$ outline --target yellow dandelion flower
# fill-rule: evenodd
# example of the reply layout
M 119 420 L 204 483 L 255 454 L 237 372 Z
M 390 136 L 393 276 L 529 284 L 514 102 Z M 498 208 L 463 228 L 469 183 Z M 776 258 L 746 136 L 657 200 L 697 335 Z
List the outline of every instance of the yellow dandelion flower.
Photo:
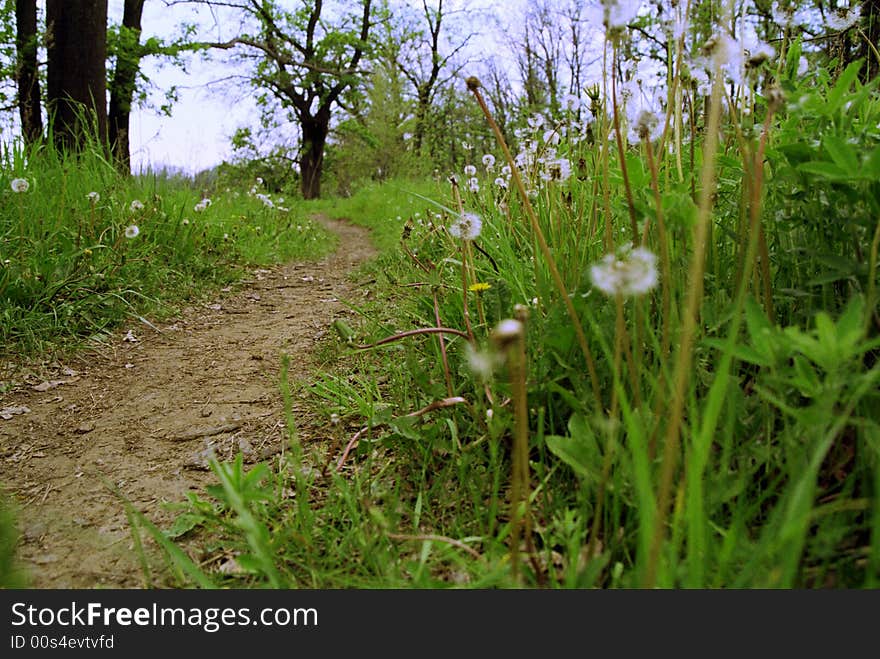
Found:
M 474 292 L 482 292 L 490 289 L 491 285 L 488 283 L 477 282 L 469 286 L 469 291 Z

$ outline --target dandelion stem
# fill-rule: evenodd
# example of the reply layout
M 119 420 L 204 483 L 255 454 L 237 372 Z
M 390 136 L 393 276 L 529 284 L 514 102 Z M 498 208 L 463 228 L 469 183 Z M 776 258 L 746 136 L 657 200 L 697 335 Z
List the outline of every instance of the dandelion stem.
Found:
M 441 354 L 441 358 L 444 370 L 444 374 L 447 390 L 447 395 L 451 397 L 453 394 L 453 389 L 445 342 L 442 333 L 438 333 L 438 340 Z M 439 310 L 439 304 L 436 290 L 432 290 L 433 304 L 436 324 L 438 327 L 442 326 Z
M 616 75 L 612 75 L 612 97 L 613 119 L 621 171 L 630 218 L 633 246 L 639 245 L 639 240 L 636 211 L 629 178 L 620 126 L 619 113 L 616 92 Z M 613 51 L 613 59 L 612 66 L 613 72 L 619 69 L 618 55 L 616 45 Z
M 511 169 L 511 174 L 519 192 L 527 215 L 543 256 L 547 264 L 554 282 L 562 298 L 576 334 L 591 380 L 593 394 L 600 408 L 603 408 L 601 391 L 594 359 L 591 352 L 579 317 L 570 298 L 540 226 L 534 210 L 530 202 L 516 165 L 504 138 L 487 105 L 479 89 L 480 84 L 477 78 L 468 78 L 468 88 L 473 94 L 493 131 Z
M 457 329 L 441 327 L 431 327 L 427 328 L 420 328 L 399 333 L 385 338 L 370 344 L 361 344 L 354 346 L 359 349 L 368 349 L 389 343 L 406 337 L 423 334 L 440 333 L 446 333 L 460 336 L 469 340 L 471 339 L 470 335 Z
M 714 170 L 718 139 L 723 81 L 720 72 L 720 64 L 716 57 L 713 85 L 708 115 L 701 180 L 700 200 L 694 238 L 694 246 L 689 273 L 690 277 L 673 379 L 673 391 L 667 416 L 669 422 L 666 428 L 664 450 L 662 460 L 655 526 L 642 586 L 653 589 L 657 576 L 657 566 L 665 535 L 665 526 L 671 498 L 672 483 L 678 459 L 679 443 L 686 389 L 689 379 L 698 313 L 702 302 L 708 229 L 715 188 Z
M 656 209 L 659 248 L 662 274 L 661 290 L 662 298 L 662 313 L 663 317 L 660 360 L 665 360 L 668 354 L 670 343 L 671 301 L 670 289 L 671 283 L 671 269 L 669 259 L 667 235 L 662 207 L 662 200 L 659 189 L 657 164 L 653 154 L 653 149 L 649 136 L 646 135 L 643 140 L 645 145 Z M 647 219 L 642 241 L 644 245 L 647 236 L 650 220 Z
M 529 479 L 528 450 L 528 411 L 527 407 L 525 330 L 522 330 L 507 350 L 512 388 L 515 420 L 511 492 L 511 561 L 514 579 L 518 584 L 520 579 L 519 552 L 520 539 L 529 519 L 527 494 Z

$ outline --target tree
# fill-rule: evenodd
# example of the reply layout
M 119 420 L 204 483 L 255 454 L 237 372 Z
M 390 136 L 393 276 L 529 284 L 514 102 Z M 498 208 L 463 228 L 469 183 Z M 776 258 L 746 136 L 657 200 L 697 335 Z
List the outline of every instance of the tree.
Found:
M 82 150 L 92 126 L 97 128 L 99 141 L 106 140 L 107 115 L 106 102 L 106 60 L 107 0 L 91 0 L 87 2 L 73 2 L 62 0 L 46 0 L 46 17 L 48 67 L 47 84 L 47 107 L 54 143 L 59 149 Z
M 334 107 L 344 103 L 343 95 L 359 80 L 359 65 L 368 46 L 372 0 L 362 0 L 358 2 L 334 3 L 331 9 L 332 17 L 324 15 L 325 3 L 321 0 L 305 1 L 297 11 L 285 11 L 273 0 L 245 0 L 218 2 L 204 0 L 203 4 L 219 8 L 236 8 L 254 21 L 256 32 L 252 35 L 243 35 L 222 43 L 202 44 L 212 48 L 237 49 L 243 58 L 255 63 L 250 82 L 264 93 L 264 106 L 270 113 L 274 110 L 268 100 L 273 97 L 283 109 L 291 113 L 301 130 L 301 144 L 298 157 L 302 194 L 305 199 L 319 198 L 324 159 L 324 150 L 330 130 Z
M 110 95 L 108 113 L 108 140 L 113 157 L 118 169 L 125 174 L 130 173 L 130 147 L 129 138 L 130 116 L 141 59 L 144 53 L 140 46 L 141 22 L 145 0 L 125 0 L 122 25 L 119 29 L 116 51 L 116 63 L 110 87 Z
M 25 144 L 31 145 L 36 143 L 42 138 L 43 128 L 41 110 L 41 97 L 37 63 L 38 34 L 37 29 L 37 13 L 36 0 L 16 0 L 15 6 L 16 22 L 16 64 L 15 75 L 17 86 L 19 115 Z
M 400 71 L 413 87 L 416 103 L 415 123 L 413 135 L 414 148 L 417 154 L 421 152 L 432 104 L 437 90 L 460 72 L 463 64 L 453 66 L 442 79 L 440 74 L 448 68 L 452 59 L 465 48 L 472 35 L 468 35 L 457 45 L 448 49 L 449 53 L 443 54 L 441 35 L 444 25 L 444 19 L 449 17 L 450 12 L 445 10 L 443 0 L 438 0 L 435 7 L 431 7 L 426 0 L 422 0 L 421 16 L 406 15 L 406 5 L 394 9 L 394 16 L 399 34 L 382 40 L 393 45 L 393 57 Z M 424 28 L 417 25 L 422 20 Z

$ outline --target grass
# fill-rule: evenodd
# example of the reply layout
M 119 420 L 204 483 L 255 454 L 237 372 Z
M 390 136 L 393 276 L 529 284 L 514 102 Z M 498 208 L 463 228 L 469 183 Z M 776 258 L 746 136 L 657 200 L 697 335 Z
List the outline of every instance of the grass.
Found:
M 149 172 L 135 177 L 121 177 L 95 148 L 76 156 L 65 156 L 46 146 L 30 153 L 12 145 L 2 153 L 2 191 L 0 197 L 0 349 L 8 355 L 37 354 L 102 339 L 126 318 L 147 315 L 168 317 L 185 301 L 234 281 L 250 267 L 318 256 L 333 248 L 335 238 L 298 208 L 286 209 L 276 195 L 271 207 L 248 190 L 195 190 L 185 182 Z M 10 183 L 16 178 L 28 181 L 27 191 L 15 193 Z M 210 201 L 199 206 L 204 194 Z
M 719 141 L 706 144 L 697 133 L 684 136 L 665 153 L 646 136 L 625 147 L 623 161 L 612 148 L 570 138 L 550 147 L 535 133 L 538 152 L 524 157 L 522 190 L 492 185 L 496 172 L 480 174 L 479 193 L 449 183 L 385 184 L 321 208 L 371 226 L 384 253 L 370 268 L 378 301 L 357 307 L 361 322 L 323 350 L 327 370 L 301 386 L 317 407 L 336 416 L 335 446 L 296 446 L 297 464 L 263 472 L 246 517 L 227 489 L 199 502 L 200 526 L 220 533 L 248 567 L 235 577 L 213 575 L 219 583 L 250 586 L 445 588 L 449 587 L 874 588 L 880 580 L 880 416 L 876 282 L 877 190 L 868 183 L 879 146 L 877 85 L 857 82 L 858 63 L 834 77 L 822 69 L 811 83 L 794 77 L 800 47 L 792 43 L 780 83 L 788 98 L 740 96 L 695 120 L 719 124 Z M 623 284 L 606 296 L 600 266 L 617 268 L 605 277 L 641 276 L 627 249 L 634 241 L 657 256 L 656 279 L 635 294 Z M 498 329 L 517 317 L 524 334 L 526 371 Z M 463 210 L 481 214 L 479 237 L 464 241 L 451 231 Z M 746 135 L 734 120 L 746 102 L 762 130 Z M 572 175 L 542 177 L 561 157 L 571 166 Z M 616 121 L 593 124 L 593 133 L 613 137 Z M 269 547 L 254 542 L 253 520 L 263 526 Z M 293 483 L 298 488 L 295 505 L 284 499 Z M 698 142 L 692 162 L 687 156 L 689 140 Z M 372 349 L 352 349 L 347 337 Z
M 640 118 L 628 117 L 610 89 L 598 95 L 591 137 L 579 133 L 571 113 L 552 118 L 567 134 L 557 141 L 544 125 L 522 134 L 524 146 L 514 156 L 499 140 L 494 171 L 478 170 L 479 190 L 450 181 L 397 181 L 366 186 L 350 198 L 296 205 L 296 214 L 324 212 L 369 226 L 382 255 L 366 267 L 375 299 L 350 303 L 360 319 L 322 347 L 323 368 L 307 382 L 279 382 L 286 401 L 296 392 L 326 418 L 332 442 L 304 445 L 289 413 L 290 447 L 279 461 L 246 469 L 241 460 L 212 464 L 219 484 L 191 497 L 168 536 L 190 544 L 209 537 L 205 552 L 236 557 L 232 571 L 202 571 L 181 552 L 168 551 L 182 585 L 254 587 L 468 588 L 875 588 L 880 582 L 880 379 L 877 294 L 880 145 L 878 84 L 858 81 L 859 62 L 834 74 L 821 68 L 812 80 L 796 76 L 801 46 L 791 43 L 772 89 L 761 95 L 754 77 L 731 89 L 716 83 L 705 110 L 682 132 L 624 134 Z M 170 206 L 149 205 L 148 235 L 173 235 L 194 196 Z M 129 197 L 119 195 L 109 263 L 139 263 L 120 237 Z M 236 206 L 219 195 L 208 211 L 220 215 L 204 244 L 216 246 Z M 494 183 L 506 162 L 512 172 L 506 186 Z M 26 197 L 6 195 L 11 210 Z M 260 259 L 256 237 L 247 258 Z M 5 234 L 25 233 L 12 221 Z M 65 199 L 84 199 L 85 187 Z

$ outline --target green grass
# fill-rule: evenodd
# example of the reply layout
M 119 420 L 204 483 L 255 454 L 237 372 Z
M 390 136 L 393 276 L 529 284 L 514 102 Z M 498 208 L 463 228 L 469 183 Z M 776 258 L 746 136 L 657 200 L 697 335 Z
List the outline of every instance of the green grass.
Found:
M 17 147 L 8 147 L 2 154 L 3 175 L 0 184 L 0 350 L 7 354 L 37 354 L 103 337 L 127 317 L 148 314 L 168 317 L 185 300 L 199 297 L 240 277 L 250 267 L 319 256 L 332 248 L 336 239 L 296 206 L 285 208 L 276 196 L 271 208 L 248 190 L 194 190 L 187 181 L 149 173 L 135 177 L 121 177 L 95 149 L 78 156 L 62 156 L 48 147 L 28 153 Z M 10 181 L 19 178 L 28 180 L 28 191 L 15 193 Z M 207 194 L 212 203 L 196 211 L 203 194 Z M 126 228 L 136 226 L 137 237 L 126 237 Z
M 646 140 L 629 145 L 600 141 L 562 139 L 551 156 L 541 130 L 532 135 L 546 160 L 567 159 L 572 175 L 555 177 L 539 161 L 522 169 L 523 195 L 512 179 L 504 189 L 493 184 L 504 160 L 496 149 L 496 172 L 485 172 L 474 154 L 480 190 L 454 189 L 448 181 L 399 181 L 365 186 L 350 198 L 299 204 L 292 214 L 326 213 L 370 227 L 382 255 L 362 272 L 375 296 L 347 301 L 360 317 L 321 347 L 322 368 L 307 382 L 279 382 L 288 410 L 289 447 L 280 461 L 247 469 L 240 460 L 213 466 L 219 484 L 191 497 L 167 537 L 204 551 L 199 560 L 234 555 L 234 571 L 201 571 L 185 554 L 168 550 L 181 585 L 259 587 L 448 587 L 875 588 L 880 582 L 880 380 L 877 291 L 880 202 L 880 104 L 876 83 L 861 84 L 857 64 L 833 76 L 823 68 L 811 82 L 795 76 L 800 49 L 792 43 L 779 78 L 789 105 L 736 92 L 723 112 L 712 110 L 668 150 Z M 123 188 L 107 194 L 107 265 L 126 292 L 151 279 L 143 263 L 155 254 L 195 278 L 166 248 L 180 241 L 181 223 L 199 196 L 164 192 Z M 217 194 L 186 264 L 209 262 L 228 233 L 234 263 L 277 255 L 287 233 L 244 231 L 266 209 L 237 206 L 254 199 Z M 657 257 L 656 281 L 640 291 L 606 295 L 591 270 L 612 253 L 619 269 L 638 274 L 626 248 L 634 240 Z M 29 196 L 5 194 L 6 242 L 35 249 L 29 268 L 54 263 L 51 249 L 18 217 Z M 303 445 L 290 410 L 296 394 L 326 419 L 328 442 Z M 133 193 L 146 199 L 142 235 L 128 243 L 120 237 Z M 53 192 L 65 203 L 46 202 L 43 213 L 83 202 L 88 185 L 71 194 L 59 174 Z M 473 241 L 454 235 L 461 209 L 482 216 L 481 232 Z M 54 226 L 56 241 L 70 246 L 84 212 Z M 599 123 L 592 133 L 615 136 L 610 123 Z M 419 331 L 439 327 L 456 330 L 444 335 Z
M 390 252 L 398 245 L 402 229 L 406 220 L 412 217 L 417 219 L 428 217 L 429 209 L 436 211 L 423 197 L 434 198 L 446 187 L 441 183 L 429 180 L 396 179 L 381 183 L 367 183 L 358 188 L 352 196 L 343 198 L 339 197 L 305 202 L 302 207 L 311 211 L 322 212 L 334 217 L 343 217 L 371 230 L 371 240 L 381 252 Z
M 323 347 L 324 371 L 299 387 L 327 417 L 334 439 L 326 445 L 301 446 L 292 434 L 293 463 L 265 471 L 231 498 L 228 483 L 193 504 L 199 528 L 224 538 L 219 546 L 239 553 L 246 569 L 236 576 L 211 575 L 221 584 L 316 587 L 453 587 L 874 588 L 880 581 L 880 379 L 877 296 L 878 190 L 880 102 L 875 84 L 861 85 L 851 68 L 835 78 L 823 70 L 810 85 L 793 76 L 799 52 L 793 45 L 783 79 L 790 106 L 772 109 L 761 99 L 751 109 L 759 125 L 771 111 L 767 144 L 719 114 L 722 138 L 716 147 L 699 141 L 691 167 L 683 141 L 658 163 L 645 142 L 626 147 L 627 188 L 613 142 L 608 152 L 585 141 L 564 140 L 555 148 L 574 168 L 564 181 L 541 181 L 539 170 L 522 172 L 534 197 L 493 187 L 494 173 L 479 174 L 481 192 L 459 191 L 464 209 L 482 215 L 482 232 L 472 244 L 449 234 L 459 209 L 450 185 L 386 183 L 320 207 L 374 228 L 384 255 L 368 268 L 377 300 L 356 305 L 355 343 L 387 342 L 368 350 L 354 350 L 343 337 Z M 629 195 L 639 242 L 658 256 L 658 284 L 644 295 L 609 298 L 590 279 L 591 266 L 633 239 Z M 523 320 L 528 364 L 525 405 L 516 399 L 519 377 L 510 347 L 494 331 L 502 319 Z M 523 501 L 517 501 L 515 443 L 527 441 L 528 475 Z M 473 333 L 470 340 L 454 335 L 400 333 L 439 325 Z M 360 437 L 337 473 L 344 445 Z M 760 180 L 752 163 L 765 162 Z

